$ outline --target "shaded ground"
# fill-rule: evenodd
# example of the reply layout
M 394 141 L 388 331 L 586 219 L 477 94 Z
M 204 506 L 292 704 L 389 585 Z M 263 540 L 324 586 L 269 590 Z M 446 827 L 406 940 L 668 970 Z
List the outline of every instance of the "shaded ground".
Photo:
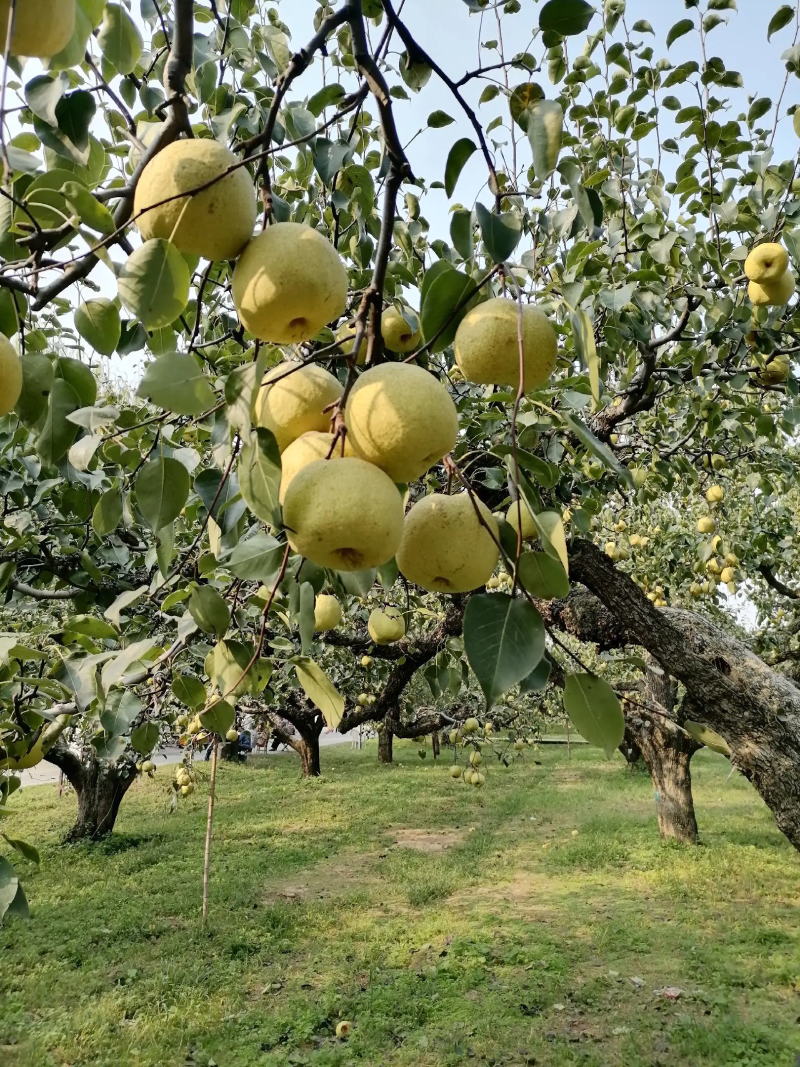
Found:
M 221 766 L 209 932 L 199 931 L 205 798 L 204 785 L 170 817 L 166 802 L 167 773 L 137 784 L 123 806 L 117 833 L 106 843 L 62 848 L 56 843 L 73 816 L 74 799 L 48 786 L 13 797 L 6 832 L 44 845 L 40 872 L 22 862 L 34 919 L 28 926 L 12 919 L 0 931 L 0 1060 L 3 1067 L 295 1067 L 455 1067 L 460 1064 L 553 1067 L 793 1067 L 800 1048 L 800 863 L 754 792 L 721 758 L 705 753 L 695 759 L 701 849 L 662 845 L 658 842 L 649 779 L 625 771 L 621 756 L 608 764 L 592 750 L 547 749 L 508 770 L 490 767 L 482 793 L 451 780 L 446 755 L 438 766 L 416 760 L 416 746 L 397 745 L 400 766 L 378 767 L 374 749 L 326 751 L 323 780 L 301 783 L 294 761 L 257 761 L 246 767 Z M 333 1031 L 340 1018 L 355 1023 L 349 1043 L 336 1042 Z

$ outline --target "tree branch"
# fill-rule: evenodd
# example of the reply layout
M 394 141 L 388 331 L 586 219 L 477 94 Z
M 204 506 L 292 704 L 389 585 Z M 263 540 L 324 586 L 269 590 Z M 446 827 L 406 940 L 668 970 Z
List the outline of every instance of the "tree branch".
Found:
M 142 173 L 149 162 L 164 148 L 178 139 L 181 133 L 192 133 L 185 93 L 185 81 L 192 68 L 193 54 L 194 0 L 175 0 L 175 31 L 170 54 L 165 70 L 165 85 L 167 89 L 169 113 L 166 123 L 141 158 L 128 186 L 129 194 L 121 199 L 114 213 L 114 222 L 117 229 L 124 227 L 132 216 L 135 191 Z M 98 261 L 97 256 L 88 252 L 84 257 L 69 266 L 60 277 L 40 291 L 33 306 L 33 310 L 40 311 L 69 286 L 89 275 Z
M 780 580 L 773 572 L 768 564 L 764 563 L 759 565 L 758 569 L 768 585 L 774 590 L 785 597 L 795 600 L 800 600 L 800 593 L 792 589 Z

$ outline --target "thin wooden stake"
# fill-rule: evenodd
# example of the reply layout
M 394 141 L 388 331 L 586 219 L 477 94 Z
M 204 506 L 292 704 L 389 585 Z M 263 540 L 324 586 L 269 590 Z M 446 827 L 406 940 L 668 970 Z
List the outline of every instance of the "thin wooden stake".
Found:
M 205 930 L 207 921 L 209 894 L 210 856 L 215 798 L 215 792 L 218 746 L 218 739 L 215 739 L 211 759 L 211 769 L 209 797 L 205 843 L 203 878 L 202 926 Z
M 567 738 L 568 759 L 571 759 L 571 743 L 570 724 L 568 719 L 566 726 Z

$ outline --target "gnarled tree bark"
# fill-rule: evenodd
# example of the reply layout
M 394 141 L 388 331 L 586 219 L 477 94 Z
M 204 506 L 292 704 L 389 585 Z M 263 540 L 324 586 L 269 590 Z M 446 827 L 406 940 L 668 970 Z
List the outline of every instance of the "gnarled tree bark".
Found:
M 82 759 L 73 753 L 61 739 L 47 754 L 46 760 L 59 768 L 75 790 L 78 802 L 78 809 L 75 823 L 64 838 L 65 842 L 101 839 L 113 831 L 121 802 L 136 778 L 135 767 L 129 762 L 113 764 L 100 760 L 92 753 Z
M 390 726 L 385 721 L 380 724 L 378 731 L 378 761 L 382 764 L 391 764 L 393 761 L 393 739 L 394 735 Z
M 726 740 L 731 750 L 731 762 L 749 779 L 774 815 L 778 826 L 796 849 L 800 850 L 800 690 L 787 678 L 771 669 L 739 641 L 729 636 L 702 616 L 677 608 L 656 609 L 635 583 L 592 543 L 577 538 L 570 547 L 571 577 L 586 586 L 608 610 L 625 633 L 627 642 L 645 647 L 667 673 L 685 685 L 690 705 L 703 708 L 703 721 Z

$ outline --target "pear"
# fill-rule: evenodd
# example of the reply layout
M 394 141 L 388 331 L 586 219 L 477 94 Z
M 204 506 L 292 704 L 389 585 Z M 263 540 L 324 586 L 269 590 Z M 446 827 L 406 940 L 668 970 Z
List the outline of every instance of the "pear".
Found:
M 372 657 L 366 655 L 361 658 L 361 666 L 365 668 L 369 668 L 373 663 Z
M 499 559 L 498 528 L 494 517 L 482 502 L 472 500 L 468 494 L 453 495 L 431 494 L 418 501 L 410 510 L 405 519 L 402 542 L 397 553 L 397 566 L 406 579 L 431 592 L 456 593 L 465 592 L 484 586 L 492 576 Z M 476 513 L 476 506 L 483 520 L 483 524 Z
M 293 550 L 320 566 L 342 571 L 357 571 L 380 566 L 392 559 L 399 547 L 403 531 L 403 500 L 393 482 L 378 468 L 358 458 L 344 458 L 337 461 L 318 460 L 303 468 L 291 481 L 284 498 L 283 515 L 289 543 Z
M 455 446 L 458 430 L 458 418 L 455 406 L 449 394 L 436 378 L 420 367 L 402 363 L 385 363 L 368 370 L 359 377 L 350 393 L 345 410 L 345 421 L 353 447 L 360 457 L 381 468 L 394 482 L 407 483 L 416 480 Z
M 356 332 L 356 326 L 354 321 L 348 321 L 341 325 L 336 331 L 335 338 L 342 352 L 348 355 L 353 352 Z M 366 361 L 367 349 L 366 332 L 362 339 L 356 364 L 362 367 Z
M 383 313 L 381 319 L 381 331 L 386 348 L 393 352 L 405 354 L 414 351 L 420 344 L 422 337 L 419 327 L 415 330 L 410 326 L 403 313 L 394 306 L 390 306 Z M 417 318 L 413 311 L 408 311 L 409 317 Z
M 790 377 L 791 367 L 788 358 L 781 356 L 776 356 L 767 363 L 760 371 L 758 378 L 759 382 L 767 386 L 771 385 L 782 384 Z
M 16 350 L 8 338 L 0 333 L 0 416 L 9 414 L 15 407 L 21 395 L 23 380 L 22 366 Z
M 520 378 L 519 311 L 516 301 L 505 298 L 495 298 L 478 305 L 466 314 L 458 328 L 454 342 L 454 352 L 456 363 L 466 379 L 479 384 L 503 384 L 518 388 Z M 526 393 L 535 390 L 547 382 L 556 367 L 557 347 L 556 333 L 549 319 L 541 310 L 530 304 L 522 308 L 522 336 L 524 359 L 524 386 Z
M 333 245 L 315 229 L 296 223 L 286 222 L 270 226 L 247 245 L 234 270 L 232 288 L 234 302 L 245 329 L 262 340 L 277 344 L 296 344 L 311 338 L 325 325 L 341 316 L 346 306 L 348 283 L 347 270 Z
M 347 436 L 337 440 L 334 448 L 334 436 L 327 432 L 317 431 L 310 431 L 297 438 L 286 448 L 281 457 L 281 480 L 279 492 L 279 501 L 282 505 L 289 484 L 298 472 L 310 463 L 330 457 L 331 460 L 342 458 L 342 443 L 344 447 L 344 456 L 353 457 L 355 453 Z
M 368 620 L 368 632 L 375 643 L 381 645 L 388 644 L 402 639 L 405 634 L 405 622 L 402 614 L 398 609 L 391 607 L 383 609 L 374 609 L 371 613 Z
M 17 0 L 13 34 L 11 42 L 11 55 L 44 58 L 52 57 L 62 51 L 71 40 L 75 26 L 77 0 Z M 11 3 L 11 0 L 0 0 L 0 38 L 5 48 Z
M 747 256 L 744 266 L 744 271 L 749 280 L 761 284 L 774 284 L 785 274 L 789 266 L 789 257 L 785 248 L 777 243 L 768 242 L 757 246 Z
M 697 531 L 703 534 L 713 533 L 715 529 L 715 520 L 710 516 L 702 516 L 697 523 Z
M 336 628 L 342 619 L 342 608 L 336 596 L 321 594 L 316 597 L 314 612 L 314 624 L 315 632 L 324 632 Z
M 227 731 L 225 736 L 227 741 L 231 743 L 237 741 L 239 736 L 237 730 L 232 728 Z
M 339 400 L 343 391 L 341 384 L 330 372 L 315 364 L 303 366 L 298 363 L 284 362 L 271 369 L 266 376 L 255 403 L 255 415 L 256 425 L 272 431 L 282 452 L 294 441 L 310 431 L 324 432 L 330 428 L 331 413 L 325 409 Z
M 796 284 L 794 274 L 787 270 L 780 278 L 773 282 L 758 283 L 753 281 L 749 282 L 748 289 L 748 295 L 752 303 L 756 306 L 782 306 L 788 303 L 795 291 Z
M 720 577 L 721 582 L 727 584 L 735 581 L 736 574 L 735 567 L 729 566 L 722 569 Z
M 519 529 L 518 520 L 520 513 L 522 520 L 522 541 L 535 540 L 538 536 L 538 531 L 530 511 L 525 502 L 521 500 L 518 502 L 513 502 L 507 512 L 505 518 L 507 523 L 512 527 L 516 533 Z
M 463 722 L 462 731 L 465 734 L 471 734 L 475 732 L 480 728 L 480 724 L 478 718 L 470 717 Z
M 711 485 L 706 493 L 706 500 L 710 503 L 720 503 L 724 498 L 724 488 L 718 485 Z
M 171 241 L 183 254 L 200 256 L 210 260 L 227 260 L 235 258 L 252 238 L 257 214 L 256 196 L 252 180 L 246 168 L 238 165 L 240 161 L 228 149 L 212 138 L 180 139 L 162 149 L 145 167 L 136 188 L 134 210 L 140 232 L 145 240 L 157 238 Z M 200 188 L 221 175 L 234 165 L 239 167 L 200 192 L 163 203 L 165 199 Z
M 453 764 L 450 768 L 450 774 L 452 778 L 457 779 L 461 778 L 462 774 L 462 768 L 458 765 Z

